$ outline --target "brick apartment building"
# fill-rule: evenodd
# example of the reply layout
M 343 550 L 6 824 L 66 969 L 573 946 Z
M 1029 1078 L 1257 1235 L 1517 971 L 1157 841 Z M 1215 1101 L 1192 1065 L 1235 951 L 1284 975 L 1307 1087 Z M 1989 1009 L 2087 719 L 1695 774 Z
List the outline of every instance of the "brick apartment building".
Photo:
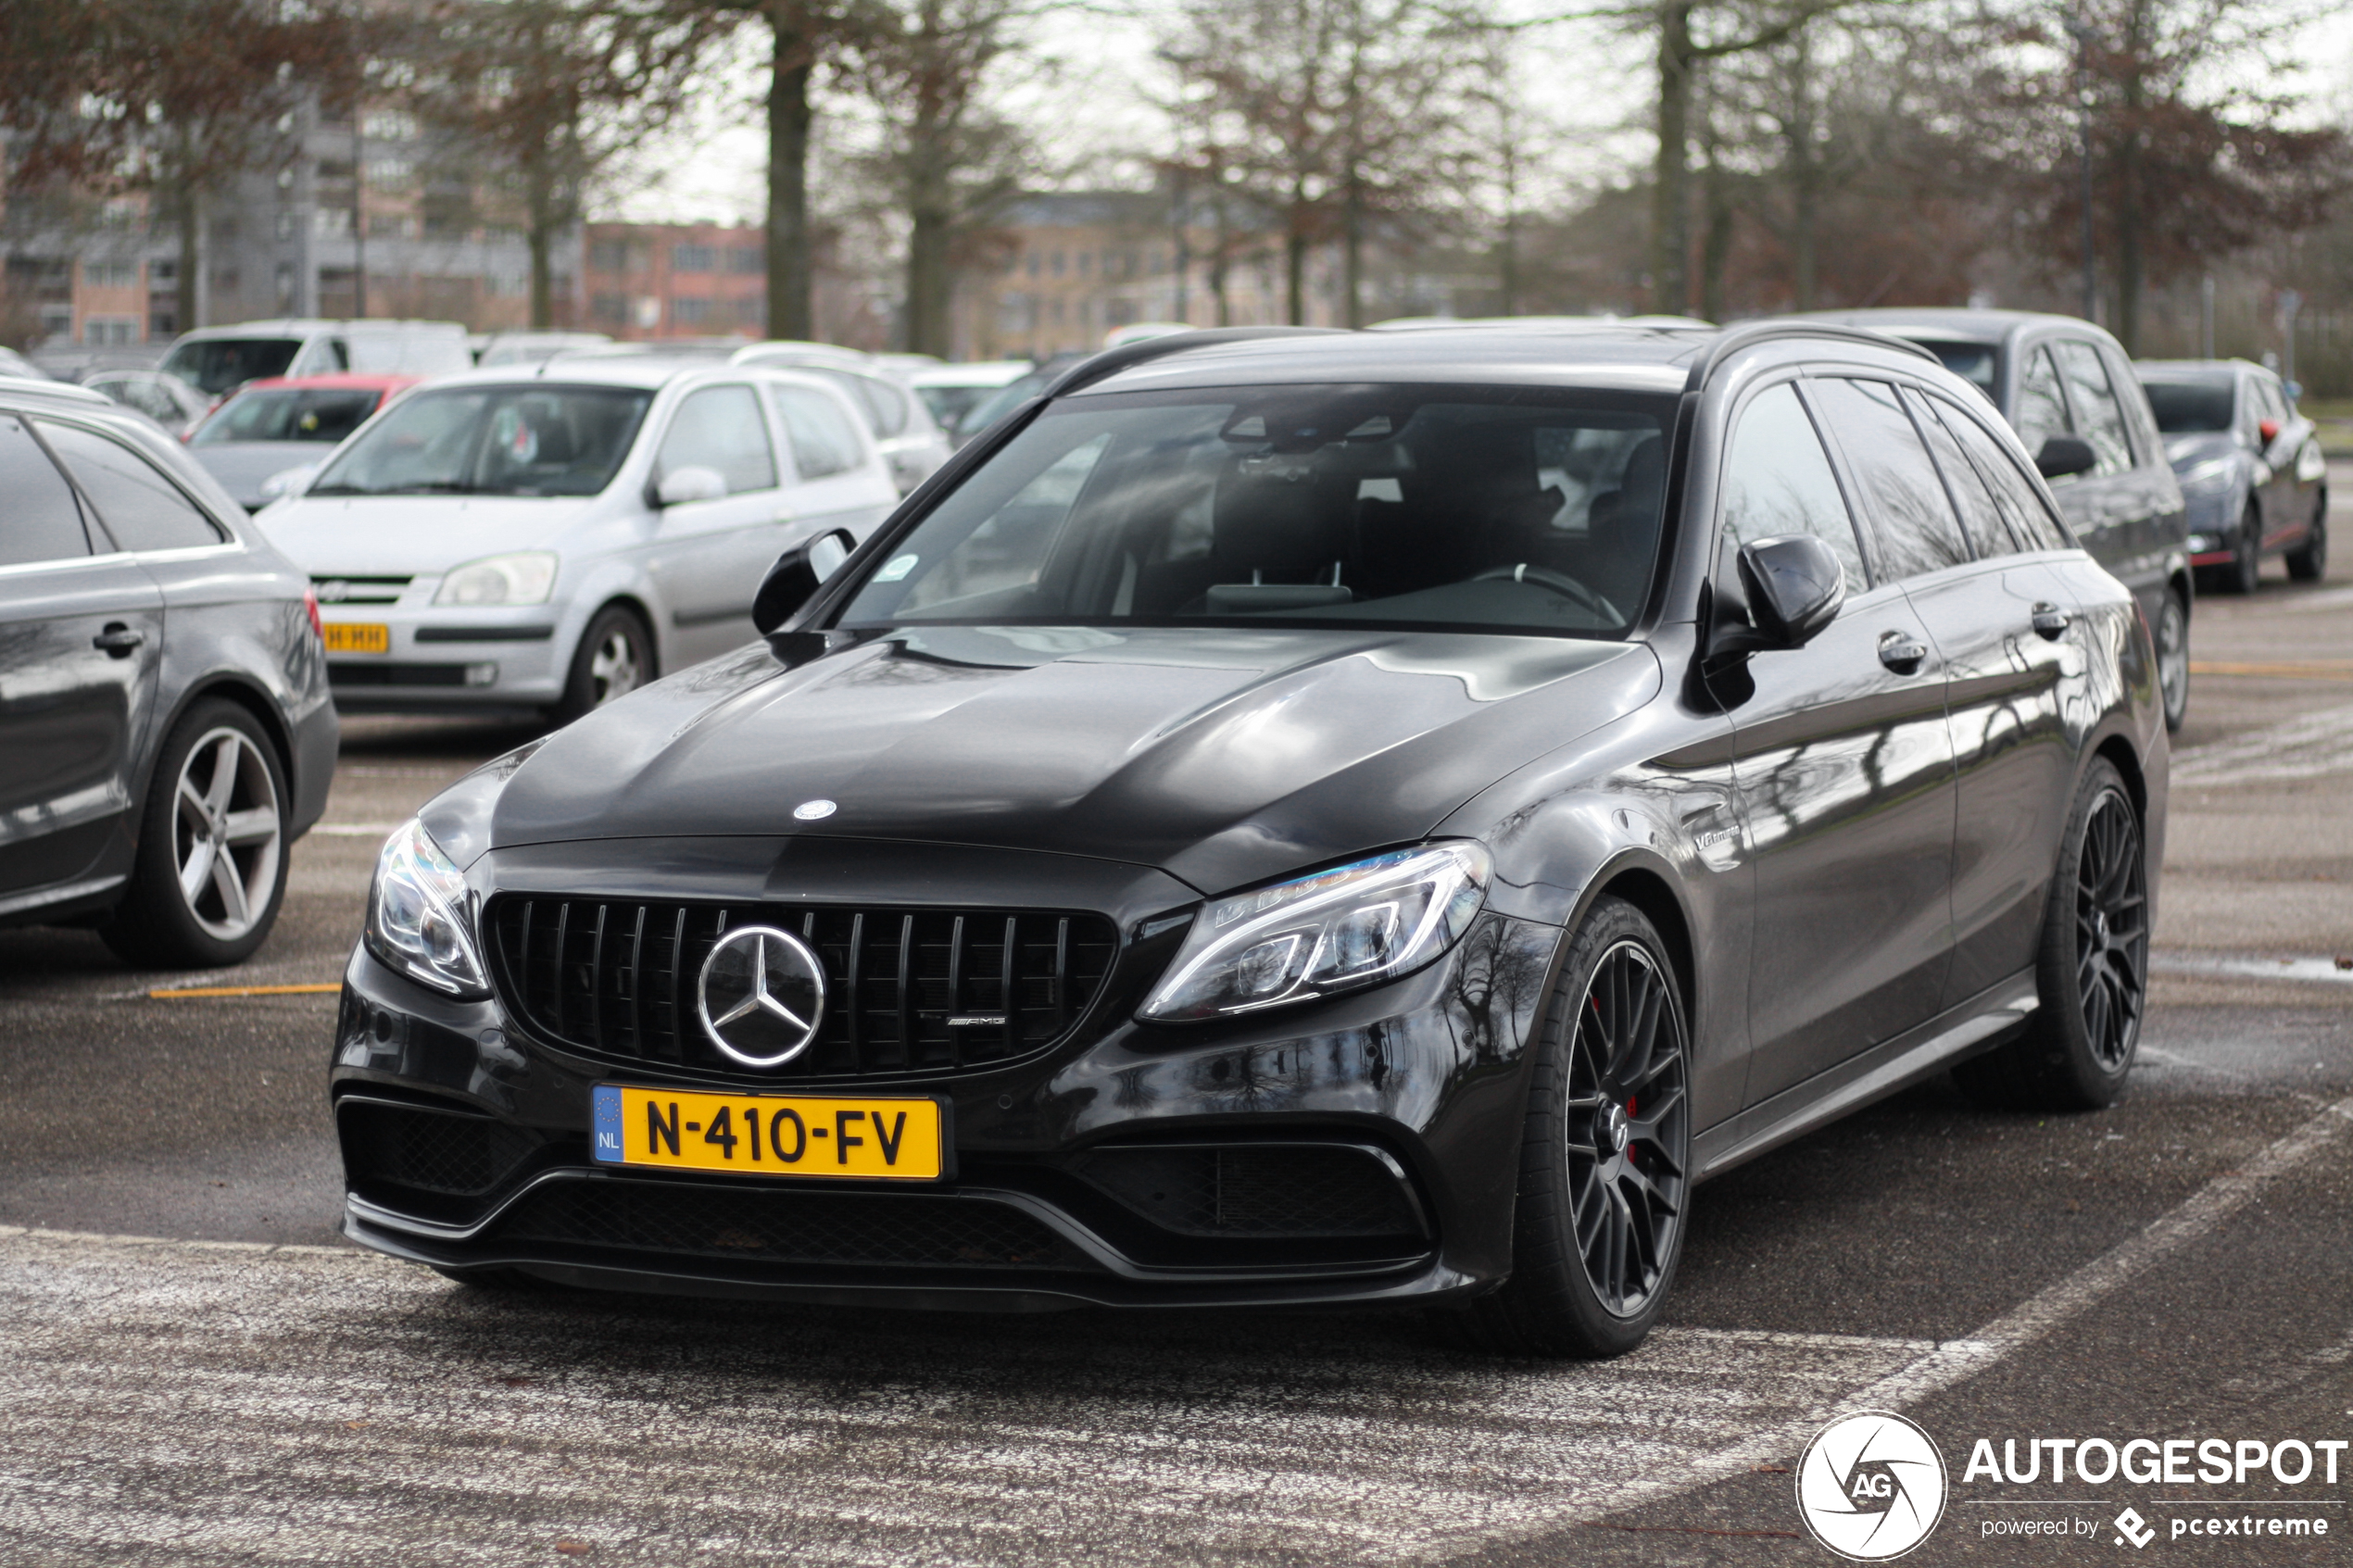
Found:
M 765 334 L 766 297 L 764 234 L 751 225 L 591 223 L 585 227 L 585 328 L 625 340 L 737 335 L 758 338 Z

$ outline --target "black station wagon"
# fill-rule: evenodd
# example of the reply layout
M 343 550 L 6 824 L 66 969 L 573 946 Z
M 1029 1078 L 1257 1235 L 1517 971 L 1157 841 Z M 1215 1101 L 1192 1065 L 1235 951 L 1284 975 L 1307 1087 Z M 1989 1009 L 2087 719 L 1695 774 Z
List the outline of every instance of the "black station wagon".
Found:
M 466 1280 L 961 1308 L 1383 1303 L 1438 1310 L 1482 1343 L 1522 1353 L 1610 1355 L 1637 1344 L 1661 1309 L 1703 1181 L 1932 1073 L 2004 1104 L 2094 1108 L 2120 1095 L 2136 1053 L 2168 769 L 2155 646 L 2131 594 L 2077 547 L 2020 442 L 1978 393 L 1908 344 L 1818 322 L 1748 327 L 1191 333 L 1097 357 L 966 447 L 852 554 L 828 537 L 780 559 L 759 597 L 765 642 L 672 676 L 458 783 L 388 843 L 343 997 L 331 1075 L 355 1239 Z

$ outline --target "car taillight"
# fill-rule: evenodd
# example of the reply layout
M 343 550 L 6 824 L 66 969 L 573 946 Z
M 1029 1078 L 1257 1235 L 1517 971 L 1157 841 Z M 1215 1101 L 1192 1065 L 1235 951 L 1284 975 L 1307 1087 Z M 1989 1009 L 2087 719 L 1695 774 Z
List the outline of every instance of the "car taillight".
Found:
M 323 625 L 319 603 L 314 590 L 307 586 L 305 592 L 305 607 L 310 627 L 315 636 L 323 643 Z

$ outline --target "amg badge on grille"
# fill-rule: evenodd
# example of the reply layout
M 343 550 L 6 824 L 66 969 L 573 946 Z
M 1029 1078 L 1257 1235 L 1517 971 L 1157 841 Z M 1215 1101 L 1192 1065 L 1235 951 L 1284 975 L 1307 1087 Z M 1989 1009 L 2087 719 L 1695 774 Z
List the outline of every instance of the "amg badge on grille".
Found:
M 756 1068 L 778 1067 L 800 1054 L 816 1038 L 825 999 L 825 977 L 819 958 L 799 937 L 770 926 L 745 926 L 725 932 L 711 950 L 701 967 L 697 1008 L 705 1032 L 723 1054 L 744 1065 Z

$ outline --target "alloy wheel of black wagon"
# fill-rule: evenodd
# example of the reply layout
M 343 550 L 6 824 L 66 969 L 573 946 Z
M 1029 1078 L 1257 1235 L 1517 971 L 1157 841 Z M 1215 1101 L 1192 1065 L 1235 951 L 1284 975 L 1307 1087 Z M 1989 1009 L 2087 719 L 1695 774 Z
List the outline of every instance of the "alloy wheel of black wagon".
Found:
M 1610 948 L 1595 966 L 1579 1009 L 1562 1112 L 1572 1233 L 1588 1279 L 1604 1308 L 1621 1318 L 1639 1313 L 1659 1290 L 1677 1250 L 1688 1185 L 1687 1053 L 1680 1011 L 1653 955 L 1639 942 L 1624 939 Z
M 2095 801 L 2087 822 L 2077 873 L 2076 904 L 2077 975 L 2088 1047 L 2102 1069 L 2119 1071 L 2131 1059 L 2144 1010 L 2148 935 L 2145 876 L 2139 824 L 2131 804 L 2119 789 L 2109 788 Z

